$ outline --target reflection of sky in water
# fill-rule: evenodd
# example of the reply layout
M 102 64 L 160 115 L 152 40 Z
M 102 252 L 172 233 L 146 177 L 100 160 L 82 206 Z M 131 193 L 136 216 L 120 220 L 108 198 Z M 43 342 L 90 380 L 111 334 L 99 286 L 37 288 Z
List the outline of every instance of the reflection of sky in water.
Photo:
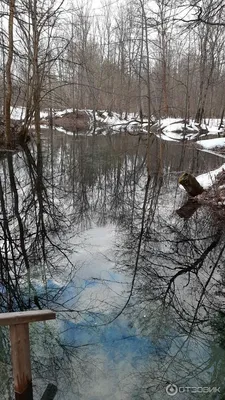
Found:
M 167 343 L 162 341 L 156 345 L 152 343 L 149 337 L 141 337 L 138 332 L 132 321 L 128 321 L 122 317 L 108 325 L 100 326 L 105 319 L 105 316 L 109 317 L 111 311 L 115 311 L 115 306 L 118 305 L 118 293 L 119 297 L 120 306 L 124 304 L 126 297 L 123 293 L 124 289 L 129 288 L 126 283 L 130 280 L 121 274 L 117 273 L 112 269 L 115 263 L 112 247 L 113 242 L 115 238 L 115 228 L 112 226 L 98 227 L 84 232 L 79 239 L 81 246 L 73 256 L 73 261 L 79 265 L 78 271 L 73 279 L 62 292 L 60 296 L 60 302 L 70 308 L 74 307 L 76 309 L 80 307 L 84 310 L 84 304 L 88 304 L 92 301 L 90 313 L 84 313 L 84 319 L 80 315 L 77 321 L 63 319 L 63 313 L 60 317 L 59 327 L 60 333 L 60 338 L 63 344 L 77 347 L 89 344 L 88 352 L 94 354 L 99 352 L 98 346 L 100 346 L 102 355 L 110 361 L 117 363 L 127 359 L 132 367 L 136 368 L 138 364 L 142 363 L 148 358 L 149 354 L 159 354 L 163 355 L 167 349 Z M 60 284 L 50 279 L 47 284 L 49 293 L 51 292 L 53 296 L 61 289 Z M 96 304 L 100 306 L 96 311 Z M 105 313 L 101 311 L 105 309 Z
M 71 319 L 63 313 L 59 314 L 57 327 L 59 334 L 60 342 L 72 351 L 76 348 L 78 357 L 81 361 L 70 366 L 79 376 L 75 382 L 71 381 L 69 385 L 64 382 L 58 382 L 60 388 L 65 387 L 58 395 L 55 400 L 64 399 L 101 400 L 105 399 L 120 400 L 139 399 L 140 378 L 143 371 L 149 371 L 148 385 L 151 385 L 161 368 L 162 382 L 151 398 L 145 390 L 146 399 L 150 398 L 160 400 L 166 396 L 165 389 L 168 377 L 173 382 L 196 385 L 200 381 L 197 373 L 197 378 L 190 375 L 186 381 L 186 375 L 192 363 L 195 369 L 200 365 L 205 363 L 210 356 L 210 350 L 203 341 L 193 340 L 186 341 L 186 336 L 181 337 L 175 330 L 173 326 L 166 325 L 163 335 L 158 338 L 154 333 L 152 337 L 153 326 L 150 318 L 148 322 L 149 326 L 149 333 L 145 334 L 141 332 L 139 324 L 134 318 L 139 315 L 130 313 L 128 317 L 125 313 L 112 323 L 104 325 L 105 320 L 116 314 L 127 299 L 127 292 L 130 286 L 128 277 L 114 271 L 115 261 L 113 246 L 116 236 L 114 226 L 98 227 L 85 231 L 74 245 L 77 252 L 73 254 L 73 261 L 78 267 L 77 272 L 68 285 L 64 287 L 63 282 L 51 280 L 47 282 L 48 291 L 53 297 L 59 293 L 58 302 L 81 312 L 71 315 Z M 169 368 L 165 375 L 165 381 L 163 381 L 163 368 L 168 364 Z M 207 366 L 207 374 L 215 368 Z M 37 290 L 40 294 L 43 289 L 37 284 Z M 182 400 L 188 398 L 183 394 L 179 394 Z M 174 362 L 170 363 L 174 356 Z
M 66 387 L 67 395 L 63 398 L 62 394 L 56 398 L 74 399 L 129 399 L 126 394 L 128 388 L 124 391 L 123 385 L 128 378 L 127 385 L 132 387 L 134 378 L 130 379 L 129 375 L 142 369 L 145 364 L 147 365 L 149 357 L 163 359 L 168 351 L 168 344 L 166 339 L 152 341 L 150 337 L 141 335 L 136 323 L 122 315 L 112 323 L 104 325 L 104 321 L 117 313 L 125 303 L 130 285 L 130 278 L 113 270 L 115 263 L 115 258 L 113 250 L 113 246 L 116 236 L 115 227 L 111 226 L 98 227 L 85 231 L 79 238 L 79 247 L 75 244 L 76 252 L 73 256 L 73 261 L 79 268 L 72 281 L 64 288 L 62 282 L 51 279 L 47 281 L 48 293 L 53 297 L 58 296 L 58 302 L 65 304 L 67 308 L 80 309 L 85 311 L 78 314 L 74 313 L 75 319 L 68 320 L 64 313 L 59 314 L 57 327 L 58 327 L 60 342 L 70 348 L 77 348 L 79 354 L 85 352 L 85 358 L 88 362 L 88 378 L 92 383 L 91 389 L 85 377 L 79 377 L 79 381 L 83 381 L 84 390 L 80 390 L 79 395 L 72 395 L 72 387 Z M 45 290 L 40 285 L 36 285 L 37 292 L 41 295 Z M 88 307 L 88 312 L 84 310 Z
M 35 290 L 39 297 L 45 299 L 45 292 L 48 296 L 50 309 L 56 300 L 59 308 L 65 307 L 74 309 L 79 312 L 71 314 L 58 313 L 58 321 L 55 325 L 61 345 L 66 346 L 71 352 L 76 349 L 79 363 L 73 361 L 68 367 L 80 376 L 75 380 L 64 381 L 59 378 L 57 384 L 60 391 L 54 400 L 72 400 L 76 399 L 87 400 L 100 400 L 107 399 L 118 400 L 141 399 L 138 394 L 142 387 L 141 376 L 147 372 L 147 385 L 153 385 L 158 389 L 150 395 L 144 390 L 147 399 L 160 400 L 166 396 L 165 389 L 168 380 L 181 385 L 200 385 L 206 386 L 210 381 L 215 369 L 214 363 L 211 361 L 212 351 L 211 345 L 200 338 L 186 341 L 186 336 L 181 336 L 174 329 L 173 325 L 168 323 L 159 338 L 154 332 L 150 316 L 151 312 L 151 304 L 149 304 L 149 318 L 145 325 L 149 328 L 147 335 L 141 331 L 138 319 L 144 317 L 140 308 L 140 315 L 136 314 L 137 308 L 134 314 L 124 313 L 111 324 L 103 323 L 117 313 L 125 303 L 130 285 L 130 278 L 115 271 L 114 267 L 116 263 L 113 247 L 116 237 L 115 227 L 111 225 L 103 227 L 95 227 L 84 232 L 74 244 L 73 262 L 77 267 L 77 273 L 68 281 L 69 271 L 64 271 L 63 275 L 49 279 L 44 287 L 36 281 Z M 206 363 L 207 367 L 200 379 L 198 369 Z M 179 400 L 184 400 L 192 398 L 180 393 Z M 157 373 L 162 383 L 157 387 Z M 190 374 L 192 367 L 197 373 Z M 63 276 L 69 284 L 64 285 Z M 163 374 L 164 366 L 168 369 Z
M 102 350 L 104 351 L 109 359 L 118 362 L 128 357 L 132 363 L 136 367 L 138 362 L 143 362 L 148 358 L 149 354 L 165 355 L 166 351 L 168 350 L 166 341 L 161 340 L 157 345 L 151 342 L 150 338 L 138 336 L 138 332 L 137 329 L 131 326 L 128 321 L 121 319 L 103 327 L 95 327 L 97 328 L 90 327 L 95 320 L 94 316 L 90 321 L 85 321 L 77 324 L 70 321 L 62 321 L 61 323 L 62 334 L 61 332 L 62 343 L 75 346 L 81 346 L 84 344 L 97 345 L 101 345 Z M 97 350 L 90 347 L 90 352 L 94 352 Z
M 106 399 L 119 400 L 140 399 L 138 389 L 142 385 L 139 381 L 143 371 L 149 371 L 149 381 L 147 386 L 152 384 L 160 368 L 162 376 L 162 383 L 151 397 L 145 393 L 147 399 L 151 398 L 160 400 L 166 396 L 165 389 L 167 380 L 163 381 L 163 369 L 168 363 L 169 368 L 164 375 L 172 381 L 182 384 L 198 384 L 199 380 L 198 373 L 196 378 L 190 375 L 186 382 L 186 374 L 192 364 L 194 368 L 205 363 L 210 356 L 210 350 L 203 341 L 193 340 L 186 341 L 186 336 L 181 337 L 175 330 L 173 325 L 167 324 L 159 338 L 155 332 L 150 318 L 147 323 L 149 329 L 147 334 L 141 332 L 139 322 L 135 318 L 143 317 L 143 313 L 133 315 L 124 313 L 112 323 L 103 325 L 103 323 L 117 313 L 125 303 L 130 286 L 130 278 L 115 271 L 116 260 L 113 247 L 117 237 L 114 225 L 102 226 L 84 231 L 74 243 L 73 263 L 77 266 L 77 272 L 65 287 L 62 281 L 49 279 L 47 283 L 48 296 L 57 298 L 57 302 L 63 304 L 67 307 L 79 311 L 72 314 L 59 313 L 57 326 L 60 342 L 72 351 L 76 348 L 78 357 L 82 359 L 78 365 L 74 361 L 70 367 L 79 375 L 78 381 L 71 381 L 69 385 L 64 382 L 58 382 L 60 388 L 64 387 L 63 393 L 57 394 L 56 400 L 63 399 L 101 400 Z M 36 289 L 39 294 L 45 292 L 44 288 L 37 284 Z M 207 366 L 207 374 L 215 368 Z M 180 399 L 186 399 L 185 394 L 180 394 Z M 65 278 L 67 278 L 67 271 L 63 271 Z M 174 362 L 170 363 L 174 356 Z M 148 318 L 151 313 L 150 308 Z

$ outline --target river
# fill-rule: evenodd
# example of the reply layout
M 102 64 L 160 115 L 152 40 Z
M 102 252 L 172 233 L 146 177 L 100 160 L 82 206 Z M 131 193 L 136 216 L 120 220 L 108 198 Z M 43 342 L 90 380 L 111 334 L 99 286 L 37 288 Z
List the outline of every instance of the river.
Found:
M 4 155 L 1 160 L 1 175 L 0 196 L 2 216 L 1 221 L 1 310 L 24 310 L 37 307 L 57 310 L 57 321 L 32 324 L 30 329 L 34 398 L 40 399 L 48 383 L 56 384 L 58 391 L 55 400 L 142 400 L 148 399 L 159 400 L 173 397 L 179 399 L 223 399 L 225 395 L 224 335 L 225 325 L 224 288 L 224 232 L 222 216 L 207 208 L 200 208 L 188 219 L 181 219 L 175 211 L 186 202 L 186 196 L 177 183 L 180 174 L 185 170 L 196 175 L 219 167 L 224 161 L 217 156 L 199 151 L 190 145 L 154 140 L 148 152 L 146 137 L 126 135 L 86 136 L 69 135 L 43 130 L 40 145 L 31 144 L 19 153 Z M 0 374 L 2 384 L 0 390 L 1 399 L 12 399 L 8 331 L 2 328 L 0 337 L 1 355 Z M 148 179 L 147 164 L 150 175 Z

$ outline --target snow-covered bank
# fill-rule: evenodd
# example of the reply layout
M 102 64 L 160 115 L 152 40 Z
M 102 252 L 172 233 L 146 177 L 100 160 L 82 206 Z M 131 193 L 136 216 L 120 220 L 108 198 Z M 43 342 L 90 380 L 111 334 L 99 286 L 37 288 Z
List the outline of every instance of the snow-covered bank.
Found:
M 146 127 L 148 123 L 149 122 L 145 119 L 142 124 L 139 117 L 133 113 L 130 113 L 126 115 L 124 113 L 121 115 L 115 112 L 110 112 L 103 110 L 101 111 L 96 111 L 94 117 L 93 117 L 97 123 L 98 125 L 103 126 L 110 130 L 113 133 L 121 132 L 125 132 L 125 131 L 130 133 L 137 132 L 147 133 Z
M 11 111 L 10 115 L 12 120 L 19 121 L 23 121 L 24 117 L 25 119 L 26 111 L 26 107 L 12 107 L 11 105 Z M 47 118 L 49 114 L 48 111 L 41 111 L 40 114 L 40 118 L 43 119 Z
M 123 113 L 121 114 L 112 111 L 84 109 L 74 111 L 71 107 L 67 109 L 59 110 L 56 109 L 52 111 L 54 128 L 59 131 L 68 135 L 79 134 L 92 135 L 96 134 L 101 135 L 121 133 L 127 132 L 131 134 L 148 134 L 148 121 L 146 118 L 141 122 L 140 117 L 136 114 L 132 113 L 128 114 Z M 191 120 L 187 123 L 184 119 L 174 118 L 166 118 L 158 121 L 151 125 L 151 132 L 155 134 L 160 140 L 173 141 L 177 142 L 182 141 L 195 141 L 200 148 L 207 150 L 217 149 L 225 147 L 225 138 L 219 138 L 207 139 L 213 135 L 224 135 L 224 128 L 219 119 L 207 119 L 200 125 Z M 22 107 L 11 108 L 11 119 L 22 121 L 25 116 L 26 109 Z M 47 128 L 49 123 L 49 110 L 46 109 L 41 111 L 41 123 L 44 128 Z M 201 139 L 207 138 L 205 141 Z
M 189 199 L 177 210 L 177 214 L 182 218 L 190 219 L 200 206 L 206 206 L 213 210 L 213 214 L 216 219 L 219 223 L 224 220 L 225 194 L 225 163 L 218 168 L 197 176 L 196 179 L 201 186 L 202 187 L 198 188 L 191 174 L 185 173 L 178 179 L 179 187 L 189 193 Z
M 214 154 L 219 155 L 224 158 L 225 150 L 225 132 L 222 124 L 221 128 L 221 120 L 215 119 L 210 119 L 206 120 L 204 124 L 198 125 L 192 120 L 189 125 L 185 124 L 185 120 L 180 120 L 173 118 L 168 118 L 160 121 L 155 124 L 152 128 L 156 136 L 162 140 L 169 141 L 181 142 L 188 141 L 192 141 L 200 150 Z M 214 135 L 218 135 L 217 139 Z M 200 138 L 202 140 L 196 140 Z
M 144 120 L 142 124 L 138 116 L 132 113 L 125 115 L 125 113 L 121 114 L 112 111 L 100 110 L 96 111 L 88 109 L 82 109 L 74 111 L 71 107 L 70 109 L 58 110 L 53 110 L 52 113 L 54 126 L 57 130 L 70 135 L 78 131 L 82 131 L 88 134 L 101 134 L 112 133 L 127 132 L 132 133 L 141 131 L 143 133 L 147 133 L 146 126 L 148 125 L 148 121 Z M 22 122 L 25 117 L 26 109 L 23 107 L 12 108 L 11 109 L 11 119 Z M 50 115 L 48 110 L 43 110 L 40 114 L 42 125 L 48 126 Z
M 223 171 L 225 171 L 225 164 L 222 165 L 222 166 L 216 169 L 200 175 L 196 177 L 197 180 L 204 189 L 208 189 L 209 188 L 215 183 L 219 173 L 220 173 Z
M 225 147 L 225 138 L 223 137 L 221 138 L 216 138 L 204 140 L 197 141 L 196 143 L 200 146 L 205 149 L 210 150 L 218 148 L 222 148 Z
M 215 119 L 208 119 L 203 123 L 201 125 L 197 124 L 194 120 L 190 120 L 188 124 L 185 120 L 180 119 L 176 118 L 165 118 L 158 121 L 153 125 L 152 129 L 160 131 L 165 135 L 161 138 L 165 140 L 165 136 L 171 139 L 176 140 L 195 140 L 199 137 L 203 137 L 208 135 L 223 134 L 224 132 L 224 126 L 220 127 L 221 120 Z

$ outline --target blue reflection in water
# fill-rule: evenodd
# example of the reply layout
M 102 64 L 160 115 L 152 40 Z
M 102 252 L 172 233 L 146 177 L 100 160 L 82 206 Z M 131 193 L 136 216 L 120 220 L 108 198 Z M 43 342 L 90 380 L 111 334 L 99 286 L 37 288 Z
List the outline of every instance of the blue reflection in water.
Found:
M 137 365 L 138 361 L 142 362 L 149 357 L 149 354 L 154 354 L 158 357 L 165 357 L 168 351 L 169 343 L 165 340 L 159 340 L 153 343 L 150 337 L 141 336 L 136 327 L 122 316 L 110 324 L 102 325 L 105 318 L 105 314 L 100 312 L 97 313 L 91 312 L 85 315 L 84 319 L 77 322 L 66 319 L 60 321 L 60 339 L 63 344 L 76 347 L 89 346 L 90 352 L 96 352 L 96 346 L 101 346 L 101 348 L 107 355 L 108 359 L 119 362 L 129 356 L 130 361 L 134 366 Z M 86 288 L 97 286 L 101 287 L 101 281 L 93 280 L 84 280 L 80 287 L 75 288 L 73 283 L 67 286 L 65 291 L 62 293 L 63 301 L 67 301 L 77 295 Z M 119 280 L 121 276 L 111 272 L 111 280 Z M 49 288 L 54 289 L 54 282 L 49 281 Z M 106 320 L 110 319 L 109 313 Z M 60 289 L 56 286 L 56 291 Z
M 132 327 L 127 320 L 121 318 L 108 325 L 96 327 L 92 326 L 93 322 L 98 324 L 100 315 L 99 314 L 95 317 L 93 313 L 92 317 L 88 320 L 77 323 L 67 320 L 61 321 L 62 325 L 61 335 L 61 340 L 64 345 L 68 345 L 78 347 L 89 344 L 91 353 L 96 351 L 95 345 L 100 345 L 102 349 L 107 355 L 107 357 L 115 362 L 119 362 L 129 356 L 130 363 L 135 367 L 139 361 L 142 363 L 145 359 L 146 361 L 151 353 L 161 357 L 166 356 L 168 349 L 168 344 L 166 340 L 160 340 L 157 344 L 153 343 L 149 337 L 140 336 L 136 328 Z M 101 319 L 103 321 L 103 314 Z
M 122 315 L 112 323 L 103 325 L 106 315 L 102 312 L 90 312 L 84 314 L 78 322 L 68 319 L 63 319 L 63 314 L 60 315 L 59 322 L 59 334 L 62 345 L 80 348 L 87 347 L 89 354 L 95 354 L 99 349 L 99 345 L 106 356 L 108 360 L 117 363 L 123 360 L 128 359 L 131 366 L 135 368 L 147 361 L 150 355 L 154 355 L 162 359 L 167 355 L 171 343 L 165 339 L 161 339 L 153 342 L 150 337 L 142 336 L 136 327 Z M 79 280 L 79 285 L 75 286 L 75 282 L 71 282 L 64 287 L 53 280 L 49 279 L 44 288 L 42 284 L 37 283 L 33 288 L 43 305 L 45 301 L 45 293 L 48 293 L 48 307 L 53 306 L 56 299 L 58 303 L 65 305 L 66 301 L 66 307 L 76 304 L 76 300 L 83 291 L 91 287 L 99 286 L 101 288 L 102 282 L 98 280 Z M 111 280 L 119 280 L 122 276 L 115 274 L 110 274 Z M 110 314 L 107 314 L 107 320 L 110 320 Z

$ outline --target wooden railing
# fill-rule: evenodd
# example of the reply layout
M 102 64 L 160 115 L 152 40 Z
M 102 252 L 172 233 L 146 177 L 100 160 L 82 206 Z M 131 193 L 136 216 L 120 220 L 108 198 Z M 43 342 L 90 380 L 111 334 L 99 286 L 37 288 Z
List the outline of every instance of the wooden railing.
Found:
M 50 310 L 34 310 L 36 311 L 13 312 L 0 314 L 0 326 L 9 326 L 10 330 L 11 354 L 13 373 L 15 397 L 16 400 L 33 400 L 32 378 L 30 354 L 29 327 L 29 323 L 40 321 L 52 320 L 56 318 L 56 314 Z M 41 400 L 53 400 L 57 391 L 56 385 L 49 384 Z

